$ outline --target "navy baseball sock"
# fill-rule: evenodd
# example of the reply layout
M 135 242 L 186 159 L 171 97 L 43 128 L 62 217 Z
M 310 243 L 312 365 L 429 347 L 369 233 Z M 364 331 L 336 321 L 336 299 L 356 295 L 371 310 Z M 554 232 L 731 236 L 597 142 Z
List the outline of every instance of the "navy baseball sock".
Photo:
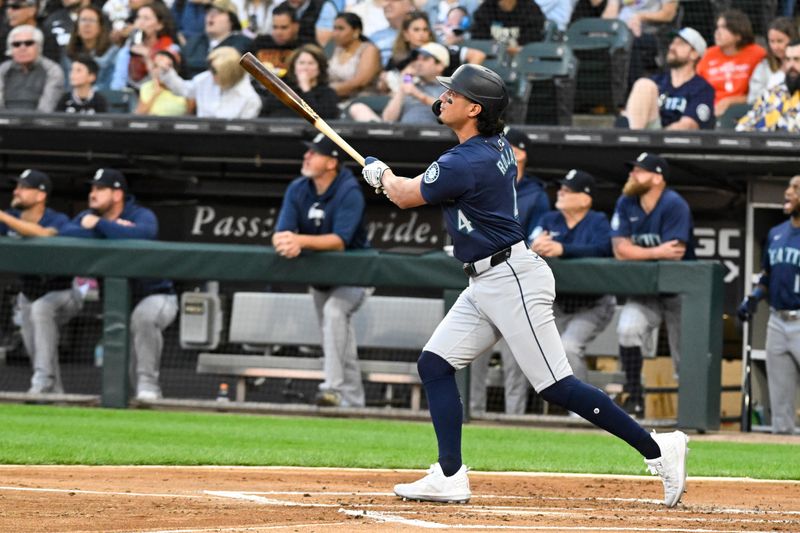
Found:
M 568 376 L 540 392 L 541 397 L 548 402 L 564 407 L 574 412 L 595 425 L 622 439 L 633 447 L 648 459 L 654 459 L 661 455 L 659 446 L 644 429 L 600 390 L 584 383 L 573 376 Z
M 438 461 L 445 476 L 452 476 L 462 467 L 461 448 L 461 436 L 463 417 L 461 400 L 455 378 L 455 369 L 446 361 L 438 355 L 427 351 L 423 351 L 417 363 L 419 375 L 425 389 L 428 405 L 437 438 L 439 450 Z
M 643 398 L 643 392 L 641 384 L 641 374 L 643 362 L 641 348 L 637 346 L 629 347 L 620 346 L 619 351 L 621 364 L 625 373 L 626 380 L 625 389 L 636 401 L 641 402 Z

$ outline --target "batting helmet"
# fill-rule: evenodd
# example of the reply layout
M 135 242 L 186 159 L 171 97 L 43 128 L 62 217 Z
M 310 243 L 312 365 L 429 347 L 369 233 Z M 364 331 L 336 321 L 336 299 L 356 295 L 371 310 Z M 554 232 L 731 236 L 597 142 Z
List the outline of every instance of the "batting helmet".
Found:
M 505 109 L 509 101 L 508 93 L 505 84 L 500 76 L 489 68 L 480 65 L 470 64 L 463 64 L 449 77 L 437 76 L 437 81 L 446 88 L 464 96 L 470 100 L 479 104 L 488 112 L 499 116 Z

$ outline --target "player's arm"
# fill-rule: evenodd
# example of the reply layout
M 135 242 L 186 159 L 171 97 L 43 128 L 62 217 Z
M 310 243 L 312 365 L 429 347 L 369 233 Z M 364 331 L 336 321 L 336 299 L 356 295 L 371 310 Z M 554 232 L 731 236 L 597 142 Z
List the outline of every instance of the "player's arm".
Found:
M 342 238 L 338 235 L 334 233 L 329 234 L 317 235 L 296 234 L 299 246 L 303 249 L 318 251 L 343 251 L 345 248 L 345 244 Z
M 0 211 L 0 223 L 3 223 L 18 234 L 24 237 L 49 237 L 57 235 L 58 231 L 54 228 L 48 227 L 44 227 L 36 223 L 22 220 L 15 217 L 3 211 Z
M 678 240 L 671 240 L 654 247 L 644 247 L 634 244 L 629 237 L 616 236 L 612 238 L 612 244 L 614 257 L 619 260 L 681 260 L 686 250 L 686 244 Z
M 367 183 L 373 188 L 380 192 L 381 188 L 388 198 L 396 205 L 402 209 L 413 208 L 427 203 L 423 197 L 421 191 L 422 175 L 412 179 L 396 176 L 386 164 L 372 157 L 367 157 L 366 165 L 362 170 L 362 175 Z

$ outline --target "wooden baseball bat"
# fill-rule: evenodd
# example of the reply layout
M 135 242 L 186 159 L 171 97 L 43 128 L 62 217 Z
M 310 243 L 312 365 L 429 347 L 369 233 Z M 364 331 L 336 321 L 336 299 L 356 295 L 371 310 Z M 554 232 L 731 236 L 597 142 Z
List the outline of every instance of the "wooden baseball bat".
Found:
M 282 80 L 256 58 L 252 53 L 248 52 L 243 55 L 240 60 L 240 65 L 283 103 L 311 124 L 341 148 L 363 167 L 365 163 L 364 158 L 335 131 L 294 91 Z

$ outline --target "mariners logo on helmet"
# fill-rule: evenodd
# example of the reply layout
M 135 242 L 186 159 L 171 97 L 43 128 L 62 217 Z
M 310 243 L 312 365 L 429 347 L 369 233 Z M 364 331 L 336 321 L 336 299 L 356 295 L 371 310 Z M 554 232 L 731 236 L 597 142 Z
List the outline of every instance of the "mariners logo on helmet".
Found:
M 483 110 L 498 116 L 504 111 L 509 101 L 508 92 L 504 82 L 500 76 L 490 69 L 481 65 L 469 64 L 463 64 L 455 71 L 451 77 L 437 77 L 437 81 L 446 88 L 464 96 L 470 100 L 481 105 Z

